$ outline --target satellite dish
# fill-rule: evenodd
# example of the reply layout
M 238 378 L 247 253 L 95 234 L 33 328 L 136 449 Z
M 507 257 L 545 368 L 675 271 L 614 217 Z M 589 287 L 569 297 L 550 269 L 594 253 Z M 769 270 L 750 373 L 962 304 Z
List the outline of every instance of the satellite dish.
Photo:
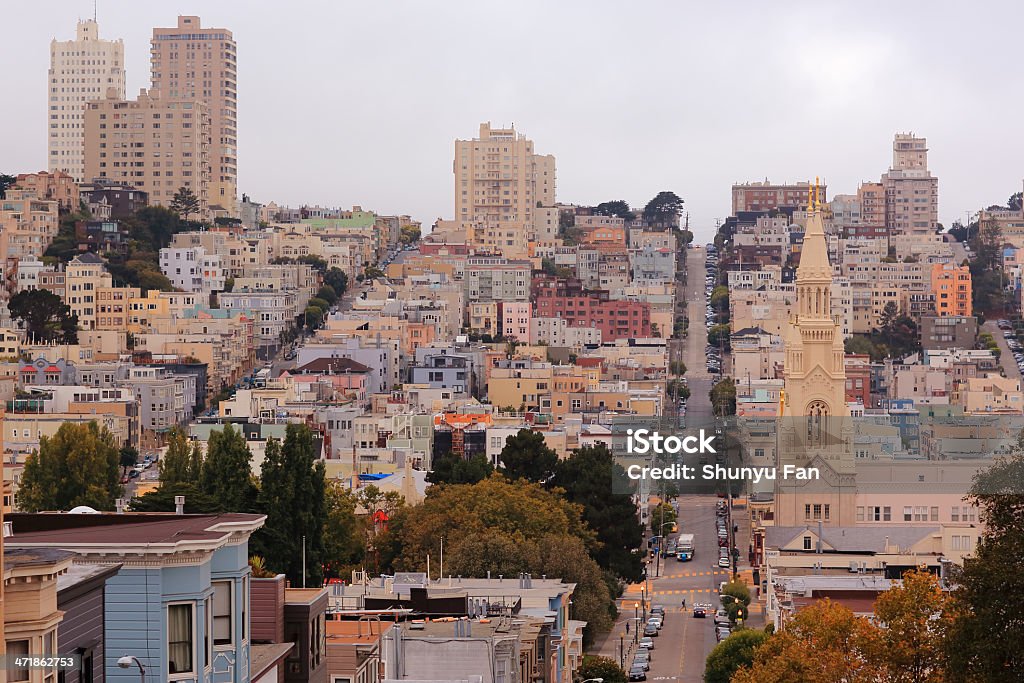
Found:
M 81 505 L 83 506 L 77 506 L 69 511 L 69 514 L 100 514 L 98 511 L 88 506 Z

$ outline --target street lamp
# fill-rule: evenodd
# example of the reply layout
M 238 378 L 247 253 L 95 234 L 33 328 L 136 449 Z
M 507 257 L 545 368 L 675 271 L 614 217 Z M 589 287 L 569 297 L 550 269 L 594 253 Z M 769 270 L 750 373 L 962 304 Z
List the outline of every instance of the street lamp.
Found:
M 137 657 L 129 655 L 125 655 L 118 659 L 117 663 L 120 668 L 125 669 L 131 668 L 133 664 L 138 666 L 140 673 L 140 682 L 145 683 L 145 667 Z
M 634 641 L 638 643 L 638 634 L 640 621 L 639 618 L 639 603 L 635 601 L 634 605 L 635 613 L 634 621 L 635 625 L 634 634 Z

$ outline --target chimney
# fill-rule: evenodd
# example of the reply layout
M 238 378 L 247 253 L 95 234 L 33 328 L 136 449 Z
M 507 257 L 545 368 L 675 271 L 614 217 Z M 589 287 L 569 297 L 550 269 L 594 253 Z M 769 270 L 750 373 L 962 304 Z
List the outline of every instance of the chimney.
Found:
M 3 524 L 3 529 L 2 534 L 4 538 L 13 537 L 13 522 L 9 521 L 5 521 Z
M 124 498 L 119 498 L 115 500 L 116 512 L 118 514 L 123 514 L 125 510 L 125 504 L 126 502 Z
M 184 513 L 185 496 L 177 495 L 175 498 L 175 513 L 178 515 L 183 515 Z

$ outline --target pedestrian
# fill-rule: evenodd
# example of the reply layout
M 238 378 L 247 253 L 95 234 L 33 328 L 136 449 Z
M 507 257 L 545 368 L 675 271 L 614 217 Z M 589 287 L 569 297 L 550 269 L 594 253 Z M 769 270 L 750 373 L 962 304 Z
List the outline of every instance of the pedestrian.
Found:
M 626 623 L 626 630 L 627 636 L 630 632 L 630 623 L 628 620 Z

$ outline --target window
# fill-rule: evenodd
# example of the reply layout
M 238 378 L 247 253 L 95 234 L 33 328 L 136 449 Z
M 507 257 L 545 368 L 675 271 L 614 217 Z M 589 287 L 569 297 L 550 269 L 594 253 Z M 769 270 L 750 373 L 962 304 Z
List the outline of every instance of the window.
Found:
M 951 522 L 959 522 L 960 516 L 960 510 L 959 506 L 953 506 L 951 510 Z
M 963 509 L 963 521 L 972 523 L 976 521 L 977 517 L 977 508 L 974 506 L 965 506 Z
M 232 581 L 213 581 L 212 585 L 214 590 L 213 597 L 213 641 L 215 646 L 231 645 L 233 640 L 233 631 L 232 614 L 233 610 L 232 593 Z
M 167 609 L 168 659 L 168 671 L 171 676 L 195 673 L 194 632 L 194 603 L 169 604 Z
M 891 507 L 885 506 L 883 509 L 883 521 L 891 521 Z
M 6 641 L 6 655 L 8 660 L 13 664 L 14 658 L 29 655 L 29 640 Z M 30 680 L 29 672 L 27 668 L 22 669 L 12 668 L 8 670 L 8 676 L 7 680 L 11 683 L 15 683 Z
M 822 519 L 822 504 L 813 504 L 813 519 L 818 520 Z
M 249 579 L 248 576 L 242 578 L 241 614 L 241 628 L 242 640 L 245 641 L 248 636 L 247 620 L 248 616 L 248 603 L 247 605 L 249 594 Z
M 824 520 L 826 521 L 830 520 L 830 505 L 825 503 L 824 508 Z
M 856 521 L 860 522 L 864 522 L 864 507 L 859 505 L 856 509 Z
M 904 521 L 912 521 L 912 506 L 905 506 L 903 509 L 903 513 Z M 955 522 L 955 517 L 954 520 Z
M 930 521 L 939 521 L 939 510 L 938 506 L 932 506 L 930 509 Z
M 811 550 L 812 546 L 811 537 L 806 535 L 803 539 L 803 544 L 804 550 Z

